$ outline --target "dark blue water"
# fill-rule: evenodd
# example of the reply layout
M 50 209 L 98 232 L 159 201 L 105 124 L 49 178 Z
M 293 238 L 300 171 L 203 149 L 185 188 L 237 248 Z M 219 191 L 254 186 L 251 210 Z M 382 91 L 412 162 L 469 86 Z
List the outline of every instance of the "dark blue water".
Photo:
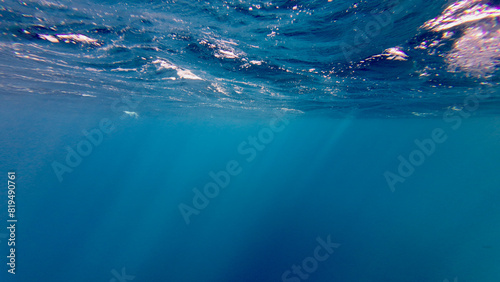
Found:
M 88 1 L 6 1 L 0 3 L 0 172 L 3 185 L 0 190 L 0 281 L 351 281 L 500 281 L 500 183 L 499 46 L 498 1 L 250 1 Z M 8 176 L 15 172 L 15 232 L 10 232 Z

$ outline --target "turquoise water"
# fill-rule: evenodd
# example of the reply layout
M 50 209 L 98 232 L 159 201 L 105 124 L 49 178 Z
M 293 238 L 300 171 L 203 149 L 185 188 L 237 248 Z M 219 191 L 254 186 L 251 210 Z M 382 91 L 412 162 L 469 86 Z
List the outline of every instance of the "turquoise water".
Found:
M 0 248 L 2 253 L 0 281 L 437 281 L 500 281 L 500 213 L 499 200 L 500 118 L 498 114 L 497 6 L 496 1 L 462 1 L 454 11 L 444 10 L 453 2 L 409 1 L 336 2 L 312 1 L 246 2 L 242 1 L 186 2 L 24 2 L 6 1 L 1 5 L 0 124 L 1 211 Z M 8 218 L 8 172 L 16 172 L 15 274 L 9 273 Z M 361 44 L 353 29 L 379 22 L 380 32 Z M 457 24 L 440 31 L 430 21 L 447 12 L 452 15 L 444 22 Z M 458 19 L 467 12 L 478 8 L 481 4 L 483 16 L 464 23 Z M 376 21 L 390 14 L 390 21 Z
M 64 163 L 67 153 L 62 149 L 66 143 L 74 149 L 83 138 L 79 130 L 93 128 L 100 121 L 94 113 L 81 114 L 67 113 L 53 115 L 39 110 L 13 113 L 8 121 L 12 139 L 24 148 L 2 153 L 19 175 L 18 273 L 13 281 L 82 281 L 112 279 L 111 270 L 126 267 L 126 273 L 135 276 L 137 281 L 279 281 L 283 272 L 312 254 L 318 244 L 315 238 L 331 236 L 331 240 L 341 245 L 311 275 L 311 281 L 442 281 L 446 278 L 460 277 L 459 281 L 495 281 L 498 277 L 498 187 L 500 183 L 498 172 L 500 125 L 498 118 L 468 118 L 456 132 L 444 121 L 436 119 L 417 120 L 347 119 L 329 119 L 314 117 L 290 117 L 288 125 L 250 161 L 237 151 L 240 144 L 269 126 L 270 119 L 236 121 L 232 119 L 162 118 L 126 119 L 112 118 L 117 130 L 104 138 L 101 144 L 59 183 L 50 163 L 54 160 Z M 406 157 L 416 148 L 414 139 L 425 140 L 435 128 L 442 128 L 448 137 L 404 183 L 397 183 L 392 193 L 383 175 L 388 170 L 397 173 L 398 155 Z M 188 226 L 179 209 L 181 202 L 193 207 L 193 188 L 200 188 L 213 180 L 208 173 L 223 171 L 230 160 L 239 162 L 240 172 L 196 215 L 190 215 Z

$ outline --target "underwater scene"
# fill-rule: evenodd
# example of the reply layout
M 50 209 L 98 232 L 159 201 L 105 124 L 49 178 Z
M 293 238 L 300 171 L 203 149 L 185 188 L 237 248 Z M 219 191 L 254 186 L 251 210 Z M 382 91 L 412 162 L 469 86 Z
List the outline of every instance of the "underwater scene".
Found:
M 474 0 L 450 1 L 410 0 L 279 0 L 275 1 L 223 0 L 76 1 L 60 0 L 1 0 L 0 5 L 0 193 L 0 281 L 47 282 L 99 281 L 114 282 L 236 282 L 299 281 L 468 282 L 500 282 L 500 1 Z

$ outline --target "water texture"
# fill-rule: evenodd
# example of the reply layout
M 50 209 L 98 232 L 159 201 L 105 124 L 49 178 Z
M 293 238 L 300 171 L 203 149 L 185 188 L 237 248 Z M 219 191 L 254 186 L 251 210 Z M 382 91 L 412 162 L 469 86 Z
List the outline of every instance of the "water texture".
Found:
M 421 0 L 355 1 L 317 0 L 309 1 L 6 1 L 0 2 L 0 184 L 0 281 L 195 281 L 437 281 L 500 281 L 500 206 L 500 164 L 500 96 L 499 89 L 500 44 L 499 1 L 429 1 Z M 8 177 L 15 174 L 15 199 L 9 189 Z M 15 217 L 15 232 L 8 228 Z

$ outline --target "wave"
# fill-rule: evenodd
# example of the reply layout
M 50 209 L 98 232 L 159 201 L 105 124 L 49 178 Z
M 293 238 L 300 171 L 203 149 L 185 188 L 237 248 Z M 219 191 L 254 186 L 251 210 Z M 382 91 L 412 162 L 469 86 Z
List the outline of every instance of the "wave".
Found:
M 44 94 L 92 99 L 112 99 L 125 93 L 147 97 L 152 102 L 144 104 L 144 111 L 169 111 L 181 108 L 211 108 L 243 111 L 265 111 L 282 108 L 303 112 L 313 112 L 341 115 L 349 114 L 389 116 L 438 116 L 478 89 L 497 93 L 500 46 L 498 18 L 500 11 L 495 1 L 464 0 L 444 4 L 438 1 L 418 5 L 413 1 L 326 2 L 322 1 L 211 1 L 153 1 L 148 3 L 107 1 L 99 2 L 37 1 L 25 2 L 5 1 L 0 12 L 2 17 L 0 54 L 3 91 L 7 94 L 18 93 Z M 485 114 L 495 114 L 498 110 L 498 94 L 493 94 L 480 111 Z

